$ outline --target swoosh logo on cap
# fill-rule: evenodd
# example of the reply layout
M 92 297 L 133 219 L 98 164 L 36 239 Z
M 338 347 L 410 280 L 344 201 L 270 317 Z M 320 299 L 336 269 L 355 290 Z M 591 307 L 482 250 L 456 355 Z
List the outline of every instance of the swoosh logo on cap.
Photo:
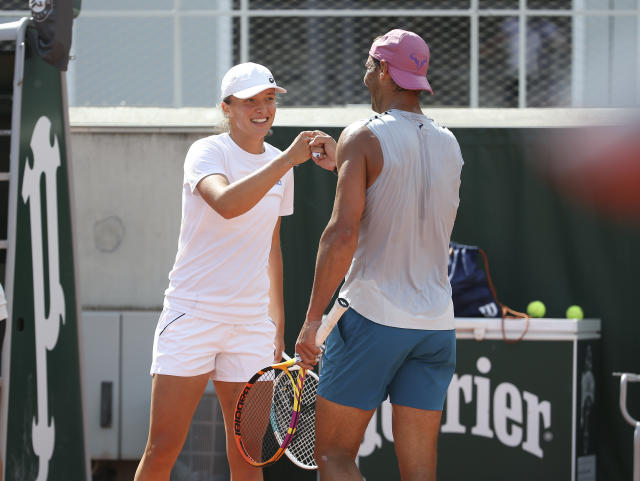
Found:
M 275 83 L 274 79 L 272 78 L 274 77 L 269 77 L 269 82 L 271 83 Z

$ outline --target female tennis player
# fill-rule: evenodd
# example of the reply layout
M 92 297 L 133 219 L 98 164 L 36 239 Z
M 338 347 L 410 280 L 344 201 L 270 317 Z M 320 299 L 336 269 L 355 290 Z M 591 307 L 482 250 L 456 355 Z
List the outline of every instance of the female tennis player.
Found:
M 165 292 L 164 307 L 155 332 L 151 373 L 153 377 L 149 437 L 134 479 L 138 481 L 166 481 L 185 441 L 193 414 L 209 380 L 213 380 L 224 418 L 227 437 L 227 454 L 233 480 L 262 480 L 262 471 L 246 463 L 236 448 L 233 436 L 233 414 L 238 396 L 246 381 L 259 369 L 280 360 L 284 347 L 284 319 L 280 216 L 293 214 L 294 177 L 291 168 L 308 160 L 313 153 L 309 144 L 319 132 L 301 132 L 284 153 L 264 141 L 276 114 L 276 93 L 286 93 L 266 67 L 253 63 L 233 66 L 224 76 L 221 86 L 222 109 L 228 121 L 228 132 L 200 139 L 191 146 L 185 160 L 182 199 L 182 220 L 175 264 L 169 275 L 169 286 Z M 322 152 L 315 162 L 331 171 L 335 167 Z

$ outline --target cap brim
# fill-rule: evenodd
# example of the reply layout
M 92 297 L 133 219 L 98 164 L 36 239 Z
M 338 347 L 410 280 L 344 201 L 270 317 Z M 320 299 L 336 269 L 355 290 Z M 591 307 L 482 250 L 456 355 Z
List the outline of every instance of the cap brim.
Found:
M 232 94 L 235 97 L 242 99 L 247 99 L 252 97 L 265 90 L 271 89 L 275 89 L 278 93 L 286 93 L 287 90 L 283 88 L 276 85 L 270 84 L 265 84 L 256 86 L 246 89 L 240 91 Z
M 388 68 L 392 78 L 397 85 L 408 90 L 425 90 L 432 94 L 434 93 L 426 77 L 419 74 L 415 74 L 399 69 L 388 64 Z

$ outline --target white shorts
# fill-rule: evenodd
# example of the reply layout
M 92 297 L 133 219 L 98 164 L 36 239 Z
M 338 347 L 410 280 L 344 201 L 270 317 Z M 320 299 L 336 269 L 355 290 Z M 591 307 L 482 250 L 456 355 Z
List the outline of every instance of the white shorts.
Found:
M 222 323 L 199 318 L 183 313 L 164 308 L 160 316 L 155 332 L 153 348 L 153 356 L 150 373 L 187 377 L 210 373 L 210 379 L 229 382 L 245 382 L 258 370 L 274 362 L 274 341 L 277 328 L 271 319 L 251 324 L 238 324 Z

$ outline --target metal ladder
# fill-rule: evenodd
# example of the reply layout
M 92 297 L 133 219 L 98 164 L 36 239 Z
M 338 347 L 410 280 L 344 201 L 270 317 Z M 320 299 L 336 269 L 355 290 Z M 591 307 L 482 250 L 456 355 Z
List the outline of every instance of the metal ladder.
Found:
M 6 182 L 6 189 L 0 188 L 0 192 L 6 192 L 7 196 L 7 199 L 0 199 L 0 208 L 6 211 L 2 213 L 8 219 L 8 201 L 9 183 L 11 175 L 9 170 L 4 171 L 0 171 L 0 186 L 4 187 Z M 5 226 L 4 235 L 5 238 L 0 238 L 0 251 L 6 251 L 8 248 L 8 241 L 6 238 L 7 230 Z M 0 138 L 7 137 L 11 137 L 11 129 L 0 129 Z M 0 152 L 0 156 L 9 160 L 9 151 L 5 152 Z M 0 280 L 4 281 L 4 279 L 0 279 Z
M 8 251 L 8 242 L 7 238 L 8 230 L 8 211 L 9 183 L 11 178 L 10 169 L 10 148 L 5 151 L 0 152 L 0 209 L 4 212 L 0 212 L 0 218 L 6 221 L 6 225 L 2 226 L 0 238 L 0 337 L 0 343 L 3 343 L 6 330 L 6 318 L 8 314 L 7 309 L 8 309 L 6 296 L 4 290 L 4 285 L 6 273 L 6 262 Z M 11 129 L 0 129 L 0 141 L 11 136 Z M 0 372 L 0 389 L 2 386 L 2 378 Z M 3 140 L 0 145 L 6 145 Z
M 0 210 L 1 208 L 0 217 L 7 223 L 0 228 L 2 228 L 0 238 L 0 338 L 0 342 L 4 342 L 7 320 L 5 320 L 8 314 L 7 309 L 8 309 L 6 296 L 4 291 L 4 287 L 6 272 L 6 262 L 8 251 L 8 241 L 6 237 L 8 236 L 8 222 L 9 212 L 8 212 L 10 180 L 11 180 L 10 165 L 10 148 L 0 152 Z M 0 145 L 5 145 L 4 138 L 11 138 L 11 129 L 0 129 Z M 2 387 L 2 378 L 0 373 L 0 387 Z M 11 102 L 12 98 L 8 98 L 9 102 Z M 12 97 L 10 94 L 6 97 Z M 6 99 L 0 99 L 2 102 Z
M 0 200 L 0 208 L 6 211 L 2 213 L 8 224 L 2 229 L 0 237 L 0 261 L 2 265 L 0 271 L 0 278 L 7 302 L 7 312 L 11 316 L 11 298 L 13 291 L 13 281 L 12 277 L 14 260 L 10 251 L 11 243 L 15 241 L 15 219 L 17 196 L 17 179 L 20 121 L 25 50 L 25 33 L 30 20 L 27 16 L 19 20 L 0 24 L 0 41 L 7 42 L 15 42 L 15 46 L 13 62 L 13 76 L 9 79 L 3 79 L 2 89 L 6 91 L 0 93 L 2 102 L 11 106 L 9 113 L 10 120 L 8 129 L 5 121 L 0 130 L 0 139 L 9 139 L 9 148 L 7 152 L 0 152 L 0 156 L 4 156 L 9 161 L 0 163 L 0 184 L 3 194 Z M 3 362 L 8 360 L 9 352 L 3 341 L 1 351 Z M 3 384 L 4 376 L 0 371 L 0 388 Z M 8 332 L 6 320 L 2 327 Z M 1 371 L 5 371 L 4 362 Z
M 13 77 L 15 62 L 15 51 L 3 50 L 0 54 L 0 68 L 2 72 L 0 76 L 0 218 L 2 222 L 0 226 L 0 284 L 5 285 L 4 265 L 6 260 L 8 246 L 8 238 L 9 193 L 11 174 L 10 156 L 11 152 L 11 145 L 13 98 Z

